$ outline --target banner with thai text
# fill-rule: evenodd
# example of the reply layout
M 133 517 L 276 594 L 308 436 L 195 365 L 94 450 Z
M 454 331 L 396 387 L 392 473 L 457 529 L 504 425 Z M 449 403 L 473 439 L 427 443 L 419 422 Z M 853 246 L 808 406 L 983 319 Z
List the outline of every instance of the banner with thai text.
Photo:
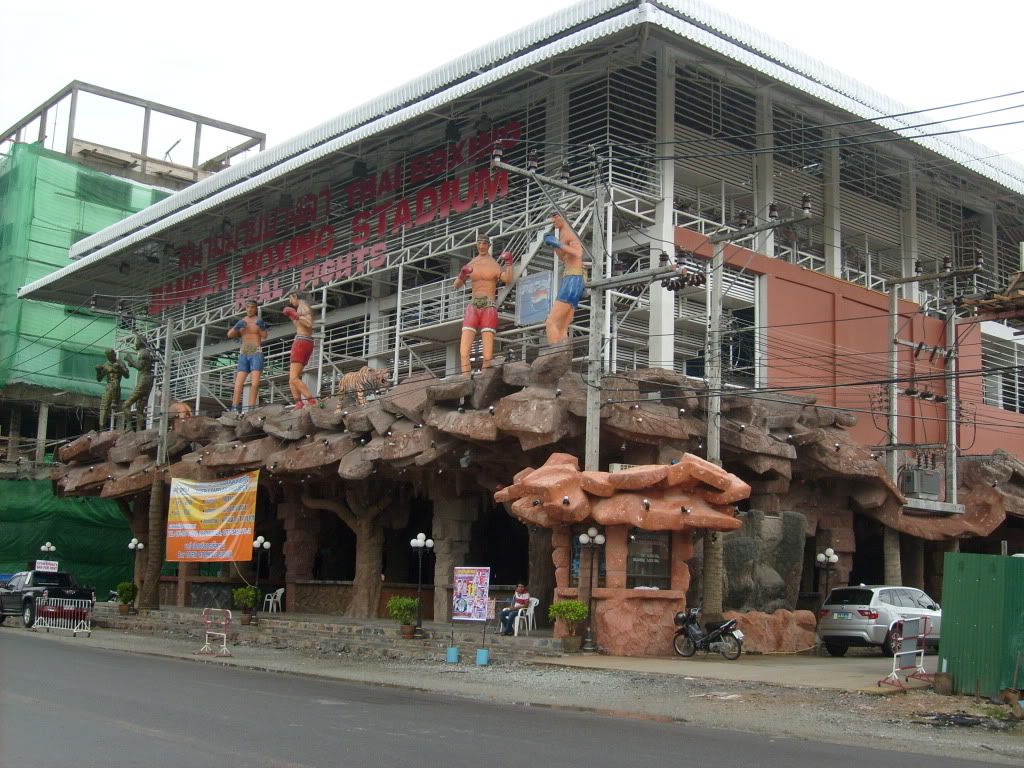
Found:
M 258 476 L 257 470 L 239 476 L 211 482 L 190 481 L 176 478 L 172 479 L 167 523 L 166 560 L 170 562 L 216 562 L 251 561 Z
M 452 620 L 477 621 L 487 621 L 490 567 L 455 567 L 452 612 Z

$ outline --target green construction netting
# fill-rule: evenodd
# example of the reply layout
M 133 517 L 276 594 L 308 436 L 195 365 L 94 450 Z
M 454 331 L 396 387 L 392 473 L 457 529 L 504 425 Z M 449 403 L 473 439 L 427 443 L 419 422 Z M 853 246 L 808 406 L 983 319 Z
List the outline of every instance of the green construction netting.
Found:
M 14 144 L 8 157 L 0 159 L 0 350 L 0 388 L 14 381 L 91 395 L 101 395 L 103 386 L 95 381 L 94 368 L 114 341 L 114 321 L 81 308 L 18 300 L 17 289 L 68 264 L 68 251 L 72 244 L 164 198 L 167 192 L 88 169 L 36 144 Z
M 25 570 L 29 563 L 41 556 L 40 546 L 49 540 L 57 549 L 48 559 L 58 560 L 60 570 L 70 572 L 78 584 L 95 588 L 99 600 L 106 600 L 107 593 L 120 582 L 130 578 L 130 552 L 126 546 L 132 535 L 127 522 L 114 502 L 93 498 L 57 498 L 53 495 L 51 482 L 43 480 L 0 480 L 0 573 L 10 573 Z

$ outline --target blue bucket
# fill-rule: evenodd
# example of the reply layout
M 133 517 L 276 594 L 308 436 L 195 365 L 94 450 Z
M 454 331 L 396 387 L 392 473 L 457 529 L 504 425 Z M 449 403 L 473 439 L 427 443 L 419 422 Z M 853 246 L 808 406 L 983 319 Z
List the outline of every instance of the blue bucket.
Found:
M 459 649 L 456 647 L 448 647 L 447 650 L 446 661 L 450 664 L 457 664 L 459 661 Z
M 481 666 L 486 666 L 489 661 L 489 649 L 485 648 L 478 648 L 476 652 L 476 665 Z

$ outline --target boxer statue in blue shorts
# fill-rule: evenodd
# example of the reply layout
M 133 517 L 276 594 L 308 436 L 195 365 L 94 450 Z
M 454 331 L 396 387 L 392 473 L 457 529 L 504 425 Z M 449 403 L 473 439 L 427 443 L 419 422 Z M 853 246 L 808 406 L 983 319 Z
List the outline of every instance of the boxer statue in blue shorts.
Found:
M 242 412 L 242 398 L 246 378 L 251 376 L 249 408 L 255 408 L 258 402 L 258 392 L 264 361 L 261 344 L 268 336 L 267 324 L 258 316 L 258 307 L 255 300 L 249 299 L 245 306 L 245 317 L 237 322 L 227 333 L 228 338 L 240 338 L 241 344 L 230 411 Z
M 583 246 L 571 227 L 561 215 L 555 214 L 551 220 L 557 230 L 557 235 L 549 234 L 545 236 L 545 242 L 554 248 L 554 254 L 562 261 L 563 273 L 560 281 L 558 294 L 545 323 L 547 339 L 550 345 L 568 340 L 568 331 L 576 309 L 585 289 L 585 272 L 583 264 Z

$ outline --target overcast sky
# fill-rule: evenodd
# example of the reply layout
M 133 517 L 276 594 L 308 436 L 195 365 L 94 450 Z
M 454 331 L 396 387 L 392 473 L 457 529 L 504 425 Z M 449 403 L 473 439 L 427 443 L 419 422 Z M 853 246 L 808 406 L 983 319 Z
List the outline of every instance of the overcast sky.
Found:
M 174 4 L 111 1 L 89 4 L 54 0 L 4 5 L 0 12 L 4 33 L 0 53 L 0 130 L 8 127 L 74 78 L 266 132 L 271 145 L 370 99 L 468 51 L 570 4 L 567 0 L 439 0 L 391 0 L 387 2 L 307 2 L 265 4 L 178 0 Z M 1013 0 L 936 1 L 864 0 L 854 4 L 751 0 L 719 0 L 715 6 L 911 107 L 924 108 L 1024 89 L 1020 34 L 1024 12 Z M 84 114 L 80 136 L 109 144 L 117 132 L 140 134 L 141 119 L 134 115 Z M 1024 124 L 1005 128 L 973 131 L 967 135 L 1024 164 Z M 159 155 L 185 132 L 171 123 L 156 130 L 150 153 Z M 1024 120 L 1024 109 L 1019 108 L 953 124 L 958 127 Z M 962 109 L 959 114 L 1024 104 L 1024 95 Z M 172 154 L 174 161 L 189 162 L 188 136 Z

